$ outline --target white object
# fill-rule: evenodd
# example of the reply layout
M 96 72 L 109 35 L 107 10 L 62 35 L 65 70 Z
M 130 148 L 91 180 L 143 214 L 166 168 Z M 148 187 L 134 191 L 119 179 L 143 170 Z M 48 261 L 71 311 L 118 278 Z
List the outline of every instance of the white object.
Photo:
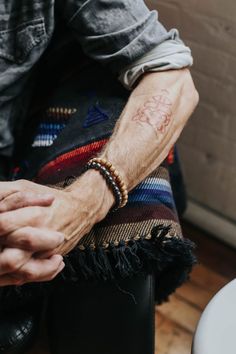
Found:
M 199 321 L 194 338 L 192 350 L 192 354 L 236 354 L 236 279 L 229 283 L 218 292 L 209 303 L 203 313 Z

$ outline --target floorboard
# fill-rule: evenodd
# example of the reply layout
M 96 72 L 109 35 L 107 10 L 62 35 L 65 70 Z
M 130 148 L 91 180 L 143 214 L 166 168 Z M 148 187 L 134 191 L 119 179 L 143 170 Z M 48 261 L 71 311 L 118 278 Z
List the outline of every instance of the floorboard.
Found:
M 182 328 L 175 323 L 171 321 L 157 312 L 156 317 L 156 334 L 155 343 L 156 341 L 155 353 L 166 354 L 189 354 L 191 349 L 192 338 L 192 334 Z

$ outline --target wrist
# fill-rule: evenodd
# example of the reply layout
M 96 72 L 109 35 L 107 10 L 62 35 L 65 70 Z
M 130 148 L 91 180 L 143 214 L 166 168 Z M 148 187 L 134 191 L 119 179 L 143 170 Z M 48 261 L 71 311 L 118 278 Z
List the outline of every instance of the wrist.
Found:
M 66 188 L 66 192 L 70 193 L 73 197 L 75 199 L 80 203 L 82 198 L 88 207 L 91 211 L 91 217 L 94 224 L 104 219 L 107 214 L 114 204 L 115 203 L 115 199 L 112 192 L 109 188 L 104 178 L 98 171 L 92 169 L 87 171 L 74 182 L 73 184 Z

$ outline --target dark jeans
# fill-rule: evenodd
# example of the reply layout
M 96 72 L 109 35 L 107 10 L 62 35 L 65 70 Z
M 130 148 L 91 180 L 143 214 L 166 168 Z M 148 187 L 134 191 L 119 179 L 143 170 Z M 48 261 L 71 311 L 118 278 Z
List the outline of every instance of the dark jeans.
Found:
M 66 284 L 57 283 L 48 305 L 48 313 L 49 337 L 51 354 L 145 354 L 154 354 L 154 336 L 155 330 L 154 321 L 155 317 L 154 298 L 154 277 L 151 275 L 147 276 L 140 276 L 111 283 L 98 283 L 84 282 L 78 285 L 70 283 Z

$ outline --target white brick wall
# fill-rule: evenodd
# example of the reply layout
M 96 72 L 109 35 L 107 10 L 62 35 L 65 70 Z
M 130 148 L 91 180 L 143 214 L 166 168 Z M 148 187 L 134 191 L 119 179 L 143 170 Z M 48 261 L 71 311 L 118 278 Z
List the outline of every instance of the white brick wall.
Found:
M 236 222 L 236 0 L 150 0 L 146 2 L 150 7 L 158 9 L 161 22 L 168 28 L 175 27 L 179 29 L 181 36 L 191 48 L 194 56 L 194 66 L 192 71 L 200 96 L 200 104 L 181 137 L 179 144 L 179 148 L 186 178 L 189 196 L 195 201 L 227 219 Z

